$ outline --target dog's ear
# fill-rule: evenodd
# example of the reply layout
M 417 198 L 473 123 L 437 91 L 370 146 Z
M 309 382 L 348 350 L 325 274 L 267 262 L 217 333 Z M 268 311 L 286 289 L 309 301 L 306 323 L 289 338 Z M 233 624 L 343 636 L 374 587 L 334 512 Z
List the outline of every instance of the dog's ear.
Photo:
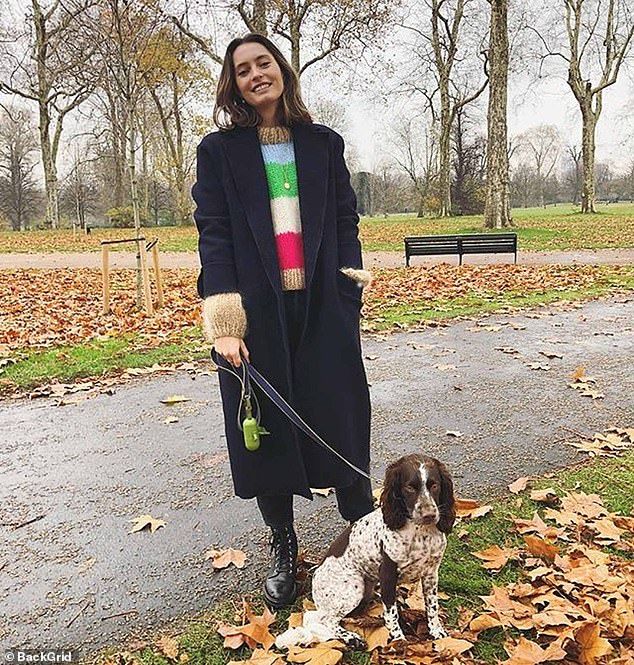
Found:
M 441 489 L 440 488 L 439 504 L 438 508 L 440 513 L 439 521 L 437 527 L 440 531 L 446 534 L 450 533 L 453 527 L 456 518 L 455 507 L 455 499 L 454 494 L 453 481 L 450 473 L 444 464 L 436 460 L 437 467 L 439 472 Z
M 403 479 L 403 469 L 402 464 L 398 462 L 394 462 L 386 470 L 384 485 L 380 503 L 384 522 L 387 527 L 392 530 L 396 530 L 401 528 L 405 525 L 408 515 L 402 489 Z

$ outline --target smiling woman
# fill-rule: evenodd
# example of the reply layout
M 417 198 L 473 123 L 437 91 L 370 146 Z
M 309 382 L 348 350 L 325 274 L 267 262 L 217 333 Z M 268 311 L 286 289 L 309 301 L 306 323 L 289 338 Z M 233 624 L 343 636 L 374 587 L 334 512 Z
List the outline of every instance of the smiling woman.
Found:
M 197 289 L 202 300 L 204 330 L 225 368 L 240 367 L 243 358 L 252 363 L 296 410 L 339 454 L 367 474 L 369 468 L 370 404 L 359 331 L 362 287 L 370 282 L 370 274 L 363 269 L 355 196 L 345 162 L 343 137 L 328 127 L 314 123 L 302 100 L 297 75 L 276 46 L 263 35 L 250 34 L 229 43 L 219 78 L 214 119 L 220 130 L 207 135 L 198 146 L 197 181 L 193 189 L 201 266 Z M 293 495 L 312 499 L 311 488 L 335 488 L 340 514 L 351 523 L 374 509 L 370 482 L 297 430 L 265 396 L 260 399 L 261 425 L 268 433 L 257 450 L 246 449 L 240 428 L 245 412 L 239 381 L 229 372 L 218 373 L 235 494 L 246 499 L 255 497 L 265 522 L 271 529 L 272 563 L 264 585 L 265 600 L 275 610 L 292 602 L 296 595 L 297 538 L 293 527 Z
M 218 84 L 214 117 L 215 124 L 221 129 L 233 129 L 237 127 L 280 126 L 290 127 L 293 123 L 312 123 L 312 118 L 305 106 L 300 94 L 298 77 L 277 47 L 265 37 L 254 33 L 233 41 L 228 47 Z

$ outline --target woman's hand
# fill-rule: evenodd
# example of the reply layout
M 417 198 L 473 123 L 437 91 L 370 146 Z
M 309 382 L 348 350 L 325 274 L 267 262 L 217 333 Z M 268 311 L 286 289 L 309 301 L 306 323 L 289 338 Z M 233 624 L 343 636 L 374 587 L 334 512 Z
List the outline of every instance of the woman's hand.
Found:
M 235 367 L 240 367 L 241 363 L 240 351 L 244 355 L 245 359 L 250 362 L 249 352 L 242 338 L 226 336 L 217 338 L 214 343 L 214 347 L 219 355 L 220 355 Z

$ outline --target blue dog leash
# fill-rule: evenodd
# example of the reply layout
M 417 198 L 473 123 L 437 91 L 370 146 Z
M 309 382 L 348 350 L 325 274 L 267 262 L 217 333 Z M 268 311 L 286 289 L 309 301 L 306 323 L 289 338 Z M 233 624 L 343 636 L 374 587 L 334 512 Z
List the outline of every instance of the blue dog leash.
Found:
M 291 422 L 317 443 L 335 455 L 351 468 L 361 475 L 382 485 L 382 481 L 370 475 L 349 461 L 320 437 L 297 413 L 270 383 L 248 362 L 243 357 L 241 364 L 243 368 L 242 376 L 229 367 L 222 366 L 214 357 L 214 353 L 219 357 L 213 346 L 210 355 L 217 367 L 235 376 L 240 382 L 242 387 L 241 394 L 241 404 L 239 408 L 237 419 L 239 429 L 243 430 L 240 421 L 240 413 L 244 402 L 247 415 L 243 424 L 250 428 L 257 427 L 259 434 L 269 434 L 259 426 L 260 414 L 260 409 L 257 397 L 251 389 L 251 379 Z M 251 399 L 257 407 L 257 417 L 253 419 L 252 415 Z

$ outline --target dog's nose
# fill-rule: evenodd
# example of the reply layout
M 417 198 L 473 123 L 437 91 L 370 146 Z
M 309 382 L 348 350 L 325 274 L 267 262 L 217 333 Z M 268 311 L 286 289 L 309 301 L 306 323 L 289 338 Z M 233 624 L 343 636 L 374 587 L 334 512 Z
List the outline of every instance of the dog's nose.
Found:
M 429 513 L 422 515 L 420 519 L 421 523 L 426 524 L 430 524 L 435 523 L 436 519 L 436 514 L 434 513 Z

